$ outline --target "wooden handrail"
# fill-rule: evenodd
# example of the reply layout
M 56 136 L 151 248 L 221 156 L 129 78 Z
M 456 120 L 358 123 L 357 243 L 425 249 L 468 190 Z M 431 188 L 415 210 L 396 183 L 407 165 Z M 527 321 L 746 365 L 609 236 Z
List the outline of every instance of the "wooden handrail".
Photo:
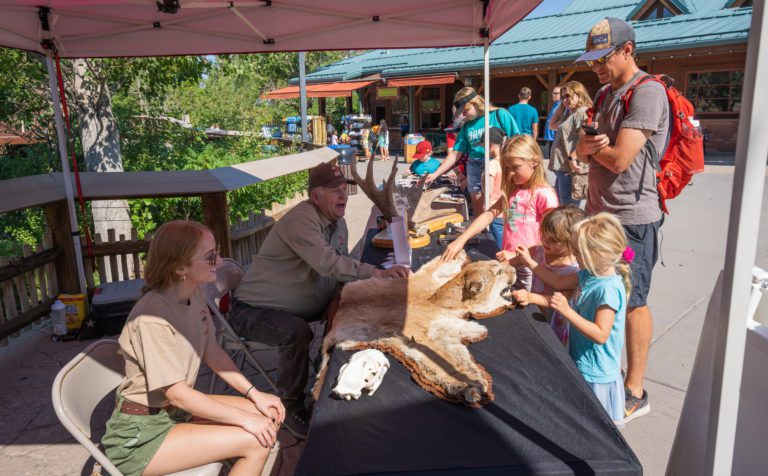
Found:
M 34 270 L 56 260 L 62 250 L 58 248 L 52 248 L 35 253 L 28 257 L 17 258 L 13 259 L 6 265 L 0 268 L 0 282 L 12 279 L 23 274 Z

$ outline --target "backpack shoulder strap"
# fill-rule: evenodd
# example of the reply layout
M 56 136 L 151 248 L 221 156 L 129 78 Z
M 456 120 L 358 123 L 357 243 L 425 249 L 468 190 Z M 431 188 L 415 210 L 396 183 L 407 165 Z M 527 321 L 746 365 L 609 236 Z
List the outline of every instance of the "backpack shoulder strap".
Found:
M 624 114 L 628 113 L 630 103 L 635 90 L 639 86 L 646 83 L 651 82 L 656 82 L 662 85 L 666 91 L 667 87 L 666 83 L 665 83 L 656 76 L 649 73 L 647 73 L 637 78 L 633 83 L 627 90 L 622 97 L 622 102 L 623 106 Z

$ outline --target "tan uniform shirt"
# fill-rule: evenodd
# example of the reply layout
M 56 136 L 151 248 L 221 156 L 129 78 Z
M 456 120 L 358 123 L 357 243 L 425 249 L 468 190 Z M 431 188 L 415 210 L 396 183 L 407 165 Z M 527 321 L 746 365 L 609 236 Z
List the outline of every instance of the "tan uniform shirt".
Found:
M 120 350 L 124 357 L 126 374 L 120 386 L 120 391 L 127 400 L 151 407 L 163 407 L 170 404 L 164 393 L 164 388 L 181 381 L 186 381 L 190 387 L 194 387 L 200 365 L 207 345 L 215 342 L 215 329 L 201 290 L 192 295 L 189 306 L 181 304 L 151 290 L 139 300 L 130 313 L 119 339 Z
M 236 299 L 250 305 L 284 310 L 304 318 L 316 318 L 323 312 L 336 291 L 339 282 L 346 282 L 370 277 L 376 267 L 361 262 L 348 256 L 348 230 L 343 217 L 334 223 L 321 214 L 308 200 L 296 206 L 277 222 L 254 259 L 247 274 L 235 292 Z

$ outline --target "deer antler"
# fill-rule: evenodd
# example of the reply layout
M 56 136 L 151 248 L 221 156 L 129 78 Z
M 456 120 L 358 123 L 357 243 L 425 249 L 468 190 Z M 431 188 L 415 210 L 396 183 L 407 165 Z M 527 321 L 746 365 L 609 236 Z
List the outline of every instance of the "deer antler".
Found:
M 391 221 L 391 217 L 398 216 L 398 212 L 394 204 L 393 195 L 395 187 L 395 180 L 397 173 L 397 162 L 393 161 L 392 169 L 387 180 L 383 182 L 383 188 L 380 190 L 374 182 L 373 173 L 373 159 L 369 159 L 364 180 L 358 173 L 355 164 L 350 168 L 355 181 L 362 190 L 380 211 L 387 221 Z

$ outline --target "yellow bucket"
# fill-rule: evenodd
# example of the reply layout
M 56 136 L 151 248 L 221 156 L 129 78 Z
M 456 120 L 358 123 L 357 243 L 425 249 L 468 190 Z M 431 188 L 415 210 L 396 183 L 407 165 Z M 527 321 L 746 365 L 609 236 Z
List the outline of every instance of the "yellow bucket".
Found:
M 86 295 L 82 294 L 62 294 L 57 297 L 65 306 L 66 325 L 68 332 L 76 331 L 76 332 L 80 330 L 82 322 L 85 318 L 86 314 L 86 309 L 85 305 L 86 299 Z

